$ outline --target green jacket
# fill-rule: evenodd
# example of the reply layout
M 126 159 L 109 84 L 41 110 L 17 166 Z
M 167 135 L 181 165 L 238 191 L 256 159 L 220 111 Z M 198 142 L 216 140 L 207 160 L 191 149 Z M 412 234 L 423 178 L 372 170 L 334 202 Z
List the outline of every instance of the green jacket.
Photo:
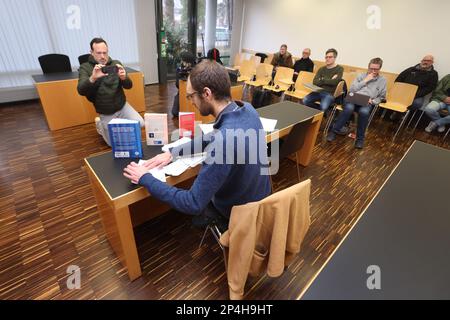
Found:
M 94 104 L 97 113 L 108 115 L 112 114 L 122 109 L 126 102 L 125 94 L 123 89 L 131 89 L 133 85 L 131 79 L 127 76 L 123 82 L 117 74 L 112 74 L 102 78 L 98 79 L 95 83 L 91 83 L 89 79 L 93 72 L 94 67 L 97 63 L 94 58 L 90 55 L 88 62 L 82 64 L 79 71 L 78 92 L 81 96 L 86 96 L 88 100 Z M 109 59 L 106 65 L 113 65 L 122 64 L 120 61 Z
M 318 71 L 313 80 L 313 84 L 322 88 L 329 93 L 333 95 L 338 84 L 342 79 L 343 74 L 344 70 L 342 66 L 337 65 L 333 68 L 329 69 L 325 66 L 321 67 Z M 336 75 L 337 76 L 334 80 L 333 77 Z
M 446 97 L 450 96 L 450 74 L 449 74 L 440 80 L 435 90 L 433 91 L 431 99 L 432 101 L 443 102 L 443 101 Z

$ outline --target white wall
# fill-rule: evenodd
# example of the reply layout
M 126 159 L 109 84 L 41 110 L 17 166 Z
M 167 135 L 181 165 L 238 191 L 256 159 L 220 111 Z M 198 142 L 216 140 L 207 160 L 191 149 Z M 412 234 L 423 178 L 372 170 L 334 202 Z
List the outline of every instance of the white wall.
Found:
M 137 37 L 139 56 L 139 62 L 141 71 L 144 73 L 144 84 L 149 84 L 158 83 L 158 67 L 157 58 L 158 60 L 155 15 L 155 0 L 135 0 L 135 11 L 136 21 Z
M 450 1 L 446 0 L 275 0 L 244 0 L 245 10 L 243 24 L 242 48 L 260 51 L 277 52 L 281 43 L 287 43 L 289 52 L 298 57 L 304 47 L 310 47 L 312 51 L 312 59 L 323 60 L 326 49 L 333 47 L 339 51 L 338 63 L 366 67 L 369 59 L 378 56 L 384 59 L 384 71 L 398 72 L 419 62 L 425 53 L 432 53 L 435 57 L 435 66 L 441 78 L 450 72 L 450 45 L 448 29 Z M 368 30 L 367 21 L 370 17 L 366 10 L 371 5 L 377 5 L 381 10 L 381 28 L 377 30 Z

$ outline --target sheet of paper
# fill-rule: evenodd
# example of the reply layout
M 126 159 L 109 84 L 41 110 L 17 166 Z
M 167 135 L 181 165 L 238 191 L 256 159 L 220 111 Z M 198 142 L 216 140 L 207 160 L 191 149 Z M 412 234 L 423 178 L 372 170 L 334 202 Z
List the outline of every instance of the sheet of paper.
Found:
M 166 182 L 166 178 L 164 168 L 162 169 L 155 168 L 148 171 L 154 177 L 159 180 L 163 182 Z M 138 163 L 139 166 L 142 166 L 145 162 L 144 160 L 140 160 Z
M 162 151 L 164 152 L 168 152 L 170 148 L 173 148 L 191 141 L 191 138 L 187 137 L 184 137 L 172 143 L 166 145 L 162 147 Z
M 163 168 L 165 174 L 172 176 L 178 176 L 185 172 L 189 167 L 189 166 L 180 159 L 179 159 L 175 161 Z
M 214 131 L 214 127 L 212 126 L 215 124 L 199 124 L 199 126 L 201 129 L 204 135 L 206 135 Z
M 263 126 L 264 131 L 269 132 L 270 132 L 274 131 L 277 123 L 277 120 L 275 119 L 269 119 L 261 117 L 260 118 L 261 122 Z

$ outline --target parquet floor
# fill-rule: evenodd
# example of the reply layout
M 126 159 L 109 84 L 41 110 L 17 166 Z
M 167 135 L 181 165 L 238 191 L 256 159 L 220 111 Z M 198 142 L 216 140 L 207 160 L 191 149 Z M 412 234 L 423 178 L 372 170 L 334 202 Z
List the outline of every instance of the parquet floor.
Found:
M 0 106 L 0 299 L 228 299 L 228 292 L 221 252 L 212 237 L 208 237 L 205 246 L 197 248 L 203 231 L 190 228 L 190 218 L 173 210 L 139 227 L 135 231 L 144 276 L 131 283 L 108 243 L 96 210 L 96 204 L 83 168 L 83 158 L 108 149 L 96 132 L 94 123 L 53 132 L 49 132 L 39 100 Z M 312 223 L 299 256 L 281 277 L 274 279 L 265 276 L 247 281 L 247 299 L 295 299 L 331 253 L 376 193 L 413 141 L 417 139 L 449 149 L 449 138 L 444 143 L 441 135 L 423 133 L 424 122 L 414 134 L 405 132 L 392 144 L 391 139 L 395 127 L 391 122 L 377 117 L 369 129 L 365 148 L 361 151 L 354 150 L 351 138 L 339 137 L 333 144 L 318 139 L 311 165 L 302 171 L 303 178 L 312 178 L 311 213 Z M 176 88 L 172 82 L 167 85 L 148 86 L 145 90 L 147 110 L 152 113 L 169 111 Z M 286 159 L 274 180 L 276 188 L 283 188 L 295 183 L 297 175 L 295 164 Z M 69 290 L 66 285 L 67 269 L 71 264 L 81 267 L 81 290 Z M 176 121 L 169 120 L 170 129 L 176 128 Z

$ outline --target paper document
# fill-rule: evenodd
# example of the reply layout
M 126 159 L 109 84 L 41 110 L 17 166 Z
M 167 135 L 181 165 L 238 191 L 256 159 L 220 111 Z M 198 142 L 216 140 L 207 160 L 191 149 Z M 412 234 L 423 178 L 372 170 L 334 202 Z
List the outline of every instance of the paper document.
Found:
M 277 123 L 277 120 L 275 119 L 269 119 L 261 117 L 260 118 L 261 122 L 263 126 L 264 131 L 269 132 L 270 132 L 274 131 Z
M 321 91 L 325 90 L 324 89 L 311 83 L 303 83 L 304 86 L 315 92 Z
M 162 151 L 164 152 L 168 152 L 170 148 L 173 148 L 184 144 L 191 141 L 191 138 L 187 137 L 184 137 L 172 143 L 166 145 L 162 147 Z
M 160 169 L 156 168 L 154 168 L 148 171 L 153 177 L 154 177 L 162 182 L 166 182 L 166 178 L 164 170 L 164 168 Z M 138 163 L 139 166 L 142 166 L 145 162 L 144 160 L 140 160 Z
M 193 168 L 194 167 L 202 163 L 206 158 L 206 154 L 196 155 L 198 156 L 188 157 L 182 157 L 168 165 L 163 169 L 166 175 L 174 176 L 178 176 L 185 172 L 185 171 L 191 167 Z
M 206 135 L 214 131 L 214 124 L 199 124 L 199 126 L 201 129 L 204 135 Z

